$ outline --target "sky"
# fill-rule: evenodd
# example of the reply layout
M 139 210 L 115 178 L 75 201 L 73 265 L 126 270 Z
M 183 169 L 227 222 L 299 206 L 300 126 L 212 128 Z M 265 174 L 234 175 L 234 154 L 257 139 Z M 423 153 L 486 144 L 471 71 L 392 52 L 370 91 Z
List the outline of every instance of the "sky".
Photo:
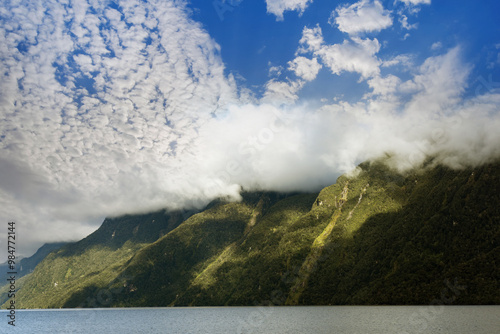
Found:
M 159 210 L 199 208 L 221 195 L 237 200 L 241 190 L 318 191 L 363 161 L 391 154 L 391 166 L 402 171 L 419 166 L 429 155 L 450 168 L 474 167 L 500 158 L 500 30 L 498 1 L 438 0 L 371 0 L 349 1 L 305 0 L 114 0 L 5 0 L 0 3 L 0 223 L 0 244 L 6 245 L 7 222 L 16 221 L 17 255 L 29 256 L 45 242 L 79 240 L 95 230 L 106 217 Z

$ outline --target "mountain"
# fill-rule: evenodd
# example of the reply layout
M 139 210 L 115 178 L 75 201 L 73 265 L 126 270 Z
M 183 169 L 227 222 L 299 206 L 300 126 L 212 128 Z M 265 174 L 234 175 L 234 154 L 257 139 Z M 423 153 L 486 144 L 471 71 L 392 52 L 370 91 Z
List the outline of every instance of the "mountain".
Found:
M 17 278 L 22 277 L 30 273 L 35 269 L 36 265 L 42 261 L 49 253 L 62 247 L 67 242 L 61 242 L 57 243 L 47 243 L 41 246 L 32 256 L 28 257 L 17 257 L 16 266 Z M 9 271 L 7 261 L 6 263 L 0 264 L 0 286 L 4 285 L 6 281 L 7 276 L 6 272 Z
M 51 252 L 60 248 L 67 243 L 64 242 L 57 243 L 47 243 L 41 246 L 32 256 L 25 258 L 17 258 L 16 271 L 16 279 L 20 279 L 25 276 L 31 273 L 40 262 Z M 8 283 L 7 278 L 11 276 L 6 273 L 10 271 L 8 268 L 8 264 L 7 262 L 0 265 L 0 304 L 2 304 L 7 300 L 8 288 L 6 288 Z
M 33 308 L 132 306 L 260 305 L 397 304 L 499 304 L 500 214 L 500 164 L 489 164 L 474 169 L 454 170 L 430 162 L 423 168 L 401 174 L 391 169 L 382 161 L 362 163 L 354 172 L 339 177 L 336 183 L 314 194 L 281 194 L 266 192 L 244 193 L 242 202 L 215 201 L 199 213 L 187 215 L 166 212 L 107 219 L 95 233 L 79 242 L 68 245 L 48 255 L 25 280 L 15 301 L 20 307 Z
M 15 282 L 19 292 L 16 296 L 16 305 L 23 305 L 17 301 L 22 301 L 24 296 L 42 300 L 42 305 L 35 308 L 46 308 L 47 297 L 51 301 L 52 295 L 60 295 L 61 300 L 71 295 L 73 291 L 94 283 L 113 279 L 118 268 L 126 263 L 139 249 L 153 242 L 177 227 L 185 219 L 192 215 L 195 211 L 184 211 L 166 212 L 162 210 L 157 212 L 140 215 L 129 215 L 118 218 L 106 218 L 98 230 L 76 243 L 71 243 L 48 255 L 31 275 L 25 279 Z M 24 292 L 30 288 L 31 292 L 25 296 Z

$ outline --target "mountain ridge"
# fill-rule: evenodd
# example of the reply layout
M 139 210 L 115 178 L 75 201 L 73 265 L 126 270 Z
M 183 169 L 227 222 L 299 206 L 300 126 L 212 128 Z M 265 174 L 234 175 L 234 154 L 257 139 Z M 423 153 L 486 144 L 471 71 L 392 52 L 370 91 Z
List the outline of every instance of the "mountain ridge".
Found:
M 49 255 L 23 284 L 18 299 L 20 306 L 26 308 L 136 306 L 272 305 L 387 304 L 427 304 L 439 297 L 444 288 L 451 286 L 461 293 L 452 297 L 455 304 L 499 304 L 500 296 L 497 287 L 500 276 L 498 262 L 500 251 L 500 163 L 489 164 L 476 168 L 457 171 L 438 165 L 401 174 L 391 169 L 382 161 L 362 163 L 355 172 L 340 176 L 336 183 L 312 194 L 245 193 L 241 202 L 215 201 L 205 209 L 188 217 L 171 216 L 162 228 L 151 215 L 128 216 L 105 221 L 94 237 L 84 239 L 78 246 L 67 246 L 67 250 Z

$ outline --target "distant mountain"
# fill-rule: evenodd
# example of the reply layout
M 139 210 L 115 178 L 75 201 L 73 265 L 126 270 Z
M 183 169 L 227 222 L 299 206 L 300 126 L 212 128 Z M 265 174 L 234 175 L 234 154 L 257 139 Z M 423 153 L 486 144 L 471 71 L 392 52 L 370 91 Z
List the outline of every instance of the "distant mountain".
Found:
M 176 213 L 159 212 L 145 215 L 107 219 L 95 233 L 75 244 L 70 244 L 47 256 L 23 283 L 16 300 L 20 307 L 32 308 L 133 306 L 228 305 L 263 305 L 399 304 L 499 304 L 500 254 L 500 164 L 490 164 L 478 168 L 456 171 L 440 166 L 429 166 L 400 175 L 380 162 L 362 163 L 355 172 L 340 177 L 336 183 L 315 194 L 244 193 L 242 202 L 232 203 L 221 200 L 215 201 L 202 211 L 189 217 Z

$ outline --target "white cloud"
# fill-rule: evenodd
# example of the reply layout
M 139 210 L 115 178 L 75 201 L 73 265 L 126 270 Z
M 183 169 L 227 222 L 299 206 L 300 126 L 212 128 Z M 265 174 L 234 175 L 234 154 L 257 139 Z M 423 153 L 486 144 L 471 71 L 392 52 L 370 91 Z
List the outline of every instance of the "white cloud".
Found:
M 319 50 L 324 42 L 321 29 L 318 24 L 315 28 L 310 28 L 304 27 L 301 38 L 299 42 L 300 46 L 297 52 L 300 53 L 315 52 Z
M 424 4 L 431 4 L 431 0 L 397 0 L 404 3 L 407 5 L 415 5 L 413 6 Z
M 303 87 L 304 81 L 300 80 L 294 81 L 280 81 L 272 79 L 266 83 L 266 90 L 262 100 L 263 103 L 268 103 L 276 105 L 287 104 L 291 104 L 295 102 L 298 98 L 297 94 L 299 90 Z
M 377 95 L 386 96 L 395 93 L 402 81 L 397 77 L 393 75 L 388 75 L 384 77 L 377 76 L 367 81 L 370 88 L 372 88 L 372 95 Z
M 341 44 L 328 45 L 324 44 L 321 27 L 317 26 L 313 28 L 303 28 L 303 34 L 299 42 L 299 47 L 296 54 L 311 53 L 319 58 L 323 64 L 329 68 L 333 74 L 340 75 L 343 71 L 359 73 L 365 79 L 377 75 L 380 71 L 379 66 L 382 64 L 376 55 L 380 49 L 380 44 L 377 39 L 363 39 L 352 35 L 349 40 L 347 39 Z
M 380 48 L 380 45 L 377 39 L 370 40 L 370 39 L 353 38 L 353 41 L 346 40 L 341 44 L 323 46 L 320 50 L 315 53 L 320 57 L 325 66 L 329 67 L 332 73 L 339 74 L 344 71 L 351 72 L 357 72 L 365 79 L 376 75 L 381 71 L 379 70 L 380 62 L 376 56 Z
M 365 101 L 354 103 L 339 101 L 315 110 L 306 105 L 289 105 L 285 107 L 268 104 L 231 106 L 223 118 L 211 120 L 202 130 L 204 138 L 202 151 L 205 155 L 206 174 L 217 170 L 217 183 L 239 185 L 246 189 L 260 189 L 288 191 L 297 189 L 308 190 L 315 189 L 329 183 L 339 174 L 351 170 L 358 163 L 385 153 L 393 154 L 392 163 L 394 167 L 402 170 L 420 165 L 428 155 L 436 156 L 436 161 L 455 168 L 477 165 L 500 158 L 500 132 L 493 130 L 500 125 L 500 91 L 465 100 L 460 97 L 466 82 L 469 67 L 460 61 L 460 49 L 453 49 L 445 54 L 429 58 L 419 67 L 415 69 L 415 75 L 404 84 L 395 75 L 375 76 L 367 81 L 373 92 L 365 97 Z
M 273 76 L 277 77 L 281 75 L 283 71 L 283 66 L 271 66 L 269 63 L 269 76 Z
M 360 1 L 349 6 L 350 5 L 338 6 L 329 19 L 330 24 L 336 23 L 340 31 L 353 35 L 366 32 L 380 31 L 391 26 L 392 24 L 392 19 L 388 10 L 384 9 L 380 1 L 361 0 Z
M 97 2 L 80 1 L 71 8 L 55 2 L 32 3 L 28 1 L 2 4 L 12 15 L 2 20 L 2 24 L 13 29 L 0 29 L 0 89 L 2 93 L 0 99 L 0 150 L 2 158 L 11 162 L 9 176 L 3 172 L 0 176 L 0 202 L 9 204 L 0 213 L 2 220 L 16 219 L 25 237 L 25 246 L 37 241 L 50 241 L 82 237 L 104 216 L 152 210 L 167 206 L 180 208 L 193 199 L 207 200 L 202 179 L 187 166 L 198 165 L 193 156 L 193 145 L 198 139 L 197 130 L 212 117 L 213 112 L 238 99 L 233 78 L 224 76 L 224 67 L 219 54 L 219 47 L 199 25 L 188 18 L 187 11 L 181 2 L 163 1 L 142 2 L 127 0 L 120 2 L 120 12 Z M 74 221 L 72 228 L 61 228 L 64 221 Z M 12 177 L 21 171 L 33 177 Z M 25 249 L 26 255 L 34 249 Z M 17 50 L 21 42 L 25 46 Z
M 314 1 L 312 0 L 266 0 L 267 6 L 267 12 L 276 15 L 276 20 L 284 20 L 283 15 L 285 11 L 299 11 L 299 16 L 303 13 L 308 5 Z
M 398 99 L 386 99 L 390 95 L 399 96 L 398 86 L 401 80 L 393 76 L 374 78 L 368 82 L 377 92 L 364 102 L 350 103 L 340 101 L 314 110 L 305 105 L 298 105 L 282 108 L 268 104 L 231 106 L 224 118 L 213 120 L 202 129 L 206 141 L 203 142 L 207 172 L 217 170 L 220 184 L 237 184 L 246 189 L 269 189 L 286 191 L 298 189 L 309 190 L 328 184 L 339 174 L 351 170 L 358 163 L 385 153 L 392 153 L 394 166 L 402 170 L 418 166 L 429 155 L 436 156 L 436 161 L 455 168 L 478 165 L 500 157 L 500 133 L 494 130 L 500 125 L 500 93 L 492 93 L 466 100 L 456 99 L 457 95 L 464 83 L 460 70 L 465 65 L 460 62 L 456 49 L 447 54 L 427 59 L 412 80 L 417 87 L 413 94 L 415 100 L 424 97 L 434 100 L 436 96 L 449 102 L 440 105 L 443 109 L 428 109 L 424 104 L 418 111 L 413 101 L 405 105 Z M 456 87 L 452 89 L 438 85 L 441 74 L 450 79 L 456 79 Z M 439 73 L 434 73 L 432 69 L 445 63 L 449 62 L 450 66 Z
M 400 65 L 406 68 L 410 68 L 413 67 L 413 56 L 408 54 L 400 54 L 388 60 L 384 60 L 382 63 L 382 67 L 389 67 L 393 66 Z
M 410 24 L 408 22 L 408 17 L 405 15 L 401 14 L 399 18 L 399 21 L 402 27 L 403 28 L 407 30 L 415 29 L 418 27 L 418 23 Z
M 460 48 L 456 47 L 443 55 L 429 58 L 420 66 L 419 73 L 411 80 L 402 84 L 402 87 L 410 90 L 414 94 L 407 106 L 407 112 L 417 114 L 443 114 L 452 113 L 454 108 L 461 99 L 461 94 L 463 93 L 470 70 L 470 66 L 462 65 L 460 58 Z
M 322 67 L 322 65 L 318 63 L 317 58 L 310 59 L 300 56 L 289 62 L 288 61 L 289 70 L 294 71 L 296 75 L 307 81 L 311 81 L 315 79 L 319 71 Z
M 442 43 L 440 42 L 436 42 L 432 44 L 431 49 L 432 50 L 438 50 L 442 48 Z

